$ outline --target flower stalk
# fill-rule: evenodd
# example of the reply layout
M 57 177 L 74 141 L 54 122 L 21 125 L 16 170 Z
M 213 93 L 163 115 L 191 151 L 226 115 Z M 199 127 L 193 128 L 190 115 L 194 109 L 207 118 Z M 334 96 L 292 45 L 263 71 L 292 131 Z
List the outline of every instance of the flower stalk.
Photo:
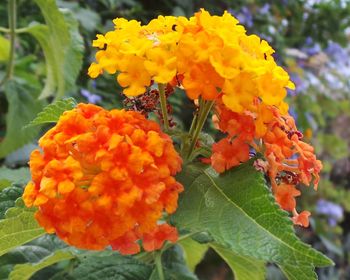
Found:
M 161 256 L 162 258 L 162 250 L 158 250 L 160 251 L 156 252 L 155 259 L 156 270 L 157 270 L 159 280 L 165 280 L 164 273 L 162 265 Z
M 7 80 L 11 79 L 12 76 L 14 71 L 15 46 L 16 36 L 16 30 L 17 12 L 16 14 L 17 7 L 16 0 L 9 0 L 8 3 L 8 19 L 9 25 L 10 45 L 10 51 L 8 63 L 6 73 L 3 79 L 0 83 L 0 86 L 4 84 Z
M 193 118 L 193 122 L 196 122 L 191 125 L 190 134 L 189 132 L 190 143 L 188 149 L 185 149 L 185 152 L 187 152 L 187 157 L 186 155 L 187 160 L 191 160 L 191 158 L 193 155 L 195 148 L 197 142 L 204 125 L 211 109 L 214 103 L 214 101 L 208 101 L 200 100 L 199 104 L 199 109 L 197 117 Z
M 165 90 L 165 84 L 160 84 L 159 82 L 158 86 L 160 99 L 160 103 L 162 114 L 163 119 L 164 127 L 166 131 L 169 130 L 169 120 L 167 110 L 167 104 Z

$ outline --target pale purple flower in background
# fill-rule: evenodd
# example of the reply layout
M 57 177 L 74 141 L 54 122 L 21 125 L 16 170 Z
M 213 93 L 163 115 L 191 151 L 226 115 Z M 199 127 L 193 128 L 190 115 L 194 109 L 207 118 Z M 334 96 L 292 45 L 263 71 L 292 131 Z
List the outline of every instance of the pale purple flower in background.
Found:
M 321 52 L 321 47 L 318 43 L 314 43 L 311 37 L 307 37 L 305 43 L 305 45 L 301 50 L 306 53 L 310 56 L 314 55 Z
M 98 95 L 92 93 L 86 89 L 81 89 L 81 91 L 80 91 L 82 96 L 83 96 L 87 99 L 88 103 L 90 103 L 94 104 L 98 103 L 102 101 L 102 97 Z
M 331 41 L 327 43 L 329 44 L 325 50 L 326 54 L 333 58 L 337 61 L 343 61 L 345 57 L 348 57 L 349 55 L 345 49 L 337 43 Z
M 339 90 L 343 88 L 343 84 L 339 79 L 339 78 L 332 74 L 333 73 L 327 72 L 325 74 L 324 72 L 324 77 L 327 82 L 328 86 L 332 89 L 335 90 Z
M 269 3 L 265 3 L 259 10 L 258 13 L 261 15 L 268 15 L 270 10 L 270 5 Z
M 343 218 L 344 212 L 343 208 L 338 204 L 337 204 L 323 199 L 319 199 L 317 203 L 316 208 L 316 212 L 319 214 L 324 215 L 328 217 L 328 224 L 331 226 L 335 226 L 339 220 L 340 221 Z
M 231 9 L 227 10 L 238 19 L 241 24 L 247 27 L 252 27 L 253 25 L 253 17 L 251 12 L 248 8 L 244 6 L 237 12 L 236 12 Z
M 289 109 L 289 114 L 293 117 L 296 122 L 297 122 L 298 116 L 298 115 L 294 107 L 290 106 Z
M 304 92 L 307 90 L 308 86 L 307 82 L 303 79 L 302 78 L 299 74 L 295 73 L 291 72 L 293 73 L 290 73 L 290 77 L 291 81 L 295 84 L 296 89 L 294 90 L 289 90 L 288 88 L 288 93 L 292 96 L 293 96 L 300 93 L 300 92 Z

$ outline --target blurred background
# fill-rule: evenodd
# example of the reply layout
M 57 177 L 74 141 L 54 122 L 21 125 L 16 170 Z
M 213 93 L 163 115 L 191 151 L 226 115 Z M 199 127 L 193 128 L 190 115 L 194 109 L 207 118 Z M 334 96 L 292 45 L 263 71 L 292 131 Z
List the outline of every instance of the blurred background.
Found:
M 335 266 L 317 270 L 320 279 L 350 279 L 350 61 L 350 0 L 282 0 L 278 1 L 252 0 L 211 1 L 207 0 L 114 0 L 56 1 L 57 5 L 64 16 L 64 21 L 60 18 L 48 24 L 48 30 L 41 25 L 47 16 L 41 12 L 35 1 L 17 0 L 17 31 L 13 52 L 15 56 L 11 59 L 11 48 L 7 1 L 1 0 L 0 7 L 0 190 L 22 177 L 23 182 L 29 177 L 26 165 L 29 155 L 42 131 L 34 127 L 24 128 L 44 106 L 56 98 L 72 95 L 77 101 L 94 103 L 109 108 L 122 107 L 121 91 L 112 75 L 105 75 L 94 81 L 87 76 L 87 68 L 94 59 L 95 50 L 90 46 L 97 33 L 103 33 L 113 29 L 112 19 L 119 17 L 138 20 L 144 23 L 159 15 L 190 16 L 201 8 L 220 15 L 226 10 L 233 14 L 246 28 L 249 34 L 256 34 L 269 42 L 276 51 L 275 57 L 289 73 L 297 88 L 289 93 L 290 110 L 305 138 L 315 146 L 319 158 L 323 161 L 324 167 L 318 191 L 303 188 L 298 203 L 302 209 L 312 212 L 311 226 L 307 229 L 297 229 L 299 237 L 334 260 Z M 233 278 L 229 268 L 220 257 L 212 251 L 208 251 L 195 270 L 200 279 L 216 280 Z M 174 107 L 175 121 L 180 125 L 186 126 L 188 119 L 183 112 L 185 97 L 173 94 L 171 102 Z M 278 269 L 269 265 L 267 279 L 284 279 Z M 10 59 L 13 67 L 12 84 L 7 80 Z M 0 276 L 2 262 L 7 263 L 0 258 Z

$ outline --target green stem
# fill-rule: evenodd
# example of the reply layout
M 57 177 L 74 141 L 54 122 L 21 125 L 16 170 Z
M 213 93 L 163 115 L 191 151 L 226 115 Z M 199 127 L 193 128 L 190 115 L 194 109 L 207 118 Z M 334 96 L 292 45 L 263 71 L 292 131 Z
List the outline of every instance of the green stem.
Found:
M 195 112 L 190 128 L 189 133 L 187 133 L 191 136 L 192 136 L 197 125 L 198 118 L 199 112 L 199 110 Z
M 3 79 L 0 83 L 0 86 L 6 82 L 7 80 L 12 78 L 14 70 L 14 64 L 15 50 L 16 30 L 16 22 L 17 18 L 16 9 L 16 0 L 9 0 L 8 3 L 8 17 L 9 27 L 10 33 L 9 31 L 10 37 L 10 50 L 9 59 L 8 61 L 6 73 Z
M 27 27 L 23 28 L 21 28 L 15 29 L 15 33 L 18 34 L 24 33 L 28 32 L 29 28 Z M 11 33 L 11 30 L 8 28 L 0 27 L 0 32 L 7 33 Z
M 160 250 L 157 252 L 156 253 L 155 259 L 156 269 L 158 274 L 159 280 L 165 280 L 164 273 L 162 265 L 161 257 L 162 255 L 162 251 Z
M 190 135 L 191 139 L 191 140 L 187 156 L 187 160 L 191 160 L 191 157 L 195 149 L 195 146 L 198 140 L 200 133 L 202 130 L 210 111 L 214 103 L 214 101 L 205 101 L 201 104 L 200 105 L 200 109 L 198 115 L 198 119 L 197 124 L 193 133 L 193 135 Z
M 162 114 L 165 130 L 169 130 L 169 120 L 167 110 L 167 104 L 165 92 L 165 85 L 163 84 L 158 84 L 159 94 L 160 98 L 160 102 Z

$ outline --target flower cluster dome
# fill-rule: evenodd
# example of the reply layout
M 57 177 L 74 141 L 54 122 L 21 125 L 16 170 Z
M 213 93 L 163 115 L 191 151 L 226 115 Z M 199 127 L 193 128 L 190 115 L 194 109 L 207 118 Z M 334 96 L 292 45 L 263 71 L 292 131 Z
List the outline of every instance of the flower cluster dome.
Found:
M 115 29 L 103 35 L 98 35 L 92 45 L 100 49 L 96 54 L 96 62 L 92 63 L 89 69 L 89 74 L 93 79 L 105 71 L 111 74 L 117 73 L 117 80 L 124 89 L 124 94 L 128 96 L 135 96 L 143 94 L 153 81 L 164 84 L 176 81 L 181 83 L 189 98 L 194 99 L 202 98 L 206 100 L 222 99 L 223 103 L 234 112 L 241 112 L 247 109 L 254 110 L 254 98 L 260 98 L 264 104 L 280 107 L 283 112 L 287 112 L 288 106 L 283 100 L 286 96 L 288 87 L 294 89 L 294 84 L 290 81 L 289 76 L 283 68 L 277 65 L 272 55 L 274 51 L 267 42 L 254 35 L 247 35 L 245 30 L 231 14 L 226 12 L 221 16 L 213 16 L 203 9 L 190 18 L 167 16 L 161 16 L 144 25 L 134 20 L 129 21 L 121 18 L 114 19 Z
M 143 241 L 143 248 L 149 251 L 160 248 L 165 240 L 177 241 L 177 230 L 161 220 L 165 213 L 171 214 L 176 210 L 178 195 L 183 189 L 182 185 L 175 180 L 174 175 L 181 170 L 182 160 L 175 150 L 171 138 L 162 132 L 157 123 L 146 119 L 138 112 L 119 110 L 108 111 L 95 105 L 79 104 L 76 108 L 63 114 L 56 125 L 45 134 L 39 141 L 40 150 L 33 151 L 30 158 L 30 167 L 33 180 L 26 186 L 23 198 L 27 207 L 38 206 L 35 217 L 48 233 L 55 233 L 66 242 L 79 248 L 98 250 L 110 246 L 124 254 L 137 253 L 140 249 L 140 241 Z

